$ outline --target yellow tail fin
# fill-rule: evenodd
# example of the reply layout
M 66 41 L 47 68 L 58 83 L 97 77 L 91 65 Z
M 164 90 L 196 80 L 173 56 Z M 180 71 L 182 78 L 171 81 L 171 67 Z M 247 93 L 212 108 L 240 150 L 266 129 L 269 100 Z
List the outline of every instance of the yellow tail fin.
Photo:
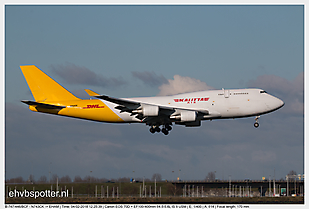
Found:
M 35 100 L 35 101 L 39 102 L 58 101 L 79 100 L 81 100 L 80 99 L 76 97 L 42 71 L 35 66 L 33 65 L 27 65 L 25 66 L 20 66 L 20 67 L 29 87 Z

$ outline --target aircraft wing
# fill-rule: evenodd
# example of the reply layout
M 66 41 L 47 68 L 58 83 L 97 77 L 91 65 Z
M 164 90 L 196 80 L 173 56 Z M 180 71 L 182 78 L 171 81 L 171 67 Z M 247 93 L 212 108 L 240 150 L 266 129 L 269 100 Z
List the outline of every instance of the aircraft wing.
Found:
M 104 95 L 99 95 L 95 96 L 95 97 L 120 105 L 115 107 L 115 108 L 121 110 L 121 112 L 128 112 L 132 114 L 130 115 L 138 114 L 137 118 L 142 120 L 144 122 L 161 120 L 162 119 L 166 120 L 170 120 L 170 116 L 174 114 L 178 114 L 183 111 L 193 111 L 197 112 L 198 115 L 209 115 L 209 111 L 204 109 L 202 110 L 190 109 L 173 107 L 158 105 L 150 104 L 142 102 L 134 101 L 126 99 L 122 99 L 111 97 Z M 157 115 L 152 115 L 144 117 L 141 115 L 143 106 L 144 107 L 155 109 L 157 106 L 160 111 Z
M 95 96 L 95 97 L 111 102 L 119 105 L 131 107 L 132 106 L 139 106 L 140 104 L 140 102 L 128 101 L 130 100 L 115 98 L 104 95 L 97 95 L 99 96 Z

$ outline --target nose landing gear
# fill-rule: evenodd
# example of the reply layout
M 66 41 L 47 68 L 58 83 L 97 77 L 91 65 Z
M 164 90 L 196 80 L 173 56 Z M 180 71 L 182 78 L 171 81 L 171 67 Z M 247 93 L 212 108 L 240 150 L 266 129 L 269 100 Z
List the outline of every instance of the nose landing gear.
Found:
M 258 118 L 259 120 L 260 116 L 256 116 L 255 120 L 254 127 L 257 128 L 259 127 Z

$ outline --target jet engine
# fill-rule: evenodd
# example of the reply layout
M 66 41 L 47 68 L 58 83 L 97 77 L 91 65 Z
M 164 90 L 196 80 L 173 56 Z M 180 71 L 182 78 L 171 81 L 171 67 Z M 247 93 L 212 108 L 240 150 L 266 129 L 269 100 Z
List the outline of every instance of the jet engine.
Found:
M 181 111 L 180 114 L 176 115 L 173 116 L 173 115 L 169 118 L 173 119 L 180 120 L 180 122 L 191 122 L 196 121 L 196 119 L 197 115 L 195 111 Z
M 151 116 L 158 116 L 159 114 L 159 108 L 158 106 L 150 105 L 143 105 L 141 109 L 133 110 L 132 113 L 142 114 L 144 117 Z

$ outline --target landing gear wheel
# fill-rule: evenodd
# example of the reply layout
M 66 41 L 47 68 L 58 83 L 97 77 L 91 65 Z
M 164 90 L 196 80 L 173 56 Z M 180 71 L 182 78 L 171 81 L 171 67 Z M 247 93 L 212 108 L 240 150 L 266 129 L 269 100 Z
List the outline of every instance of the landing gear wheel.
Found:
M 149 130 L 153 135 L 156 131 L 155 129 L 151 127 Z
M 168 135 L 169 133 L 167 129 L 165 128 L 163 128 L 162 131 L 163 134 Z
M 161 130 L 158 126 L 156 128 L 155 126 L 155 131 L 158 132 L 162 131 Z
M 167 130 L 168 131 L 172 130 L 172 127 L 169 125 L 165 126 L 165 127 Z

